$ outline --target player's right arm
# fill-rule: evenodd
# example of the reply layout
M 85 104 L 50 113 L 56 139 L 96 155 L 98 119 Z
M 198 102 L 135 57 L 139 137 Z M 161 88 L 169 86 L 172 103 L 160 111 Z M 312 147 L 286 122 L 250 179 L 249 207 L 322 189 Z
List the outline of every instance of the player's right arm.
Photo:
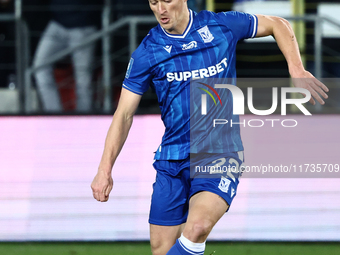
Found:
M 274 37 L 277 43 L 287 62 L 290 75 L 293 79 L 294 86 L 306 89 L 310 92 L 312 96 L 309 102 L 315 105 L 315 99 L 323 106 L 324 102 L 321 96 L 326 99 L 328 98 L 328 95 L 326 94 L 329 90 L 324 84 L 319 81 L 309 72 L 304 68 L 301 58 L 298 43 L 296 37 L 292 28 L 289 22 L 283 18 L 279 17 L 264 15 L 256 15 L 258 18 L 258 30 L 257 37 L 261 37 L 270 35 Z
M 122 88 L 122 90 L 118 106 L 113 116 L 112 122 L 108 131 L 105 143 L 104 150 L 99 166 L 98 171 L 92 182 L 91 187 L 93 192 L 93 196 L 97 201 L 105 202 L 109 199 L 109 195 L 113 187 L 112 170 L 114 163 L 122 148 L 128 135 L 132 122 L 134 114 L 136 111 L 138 106 L 141 99 L 141 95 L 136 94 L 126 89 Z

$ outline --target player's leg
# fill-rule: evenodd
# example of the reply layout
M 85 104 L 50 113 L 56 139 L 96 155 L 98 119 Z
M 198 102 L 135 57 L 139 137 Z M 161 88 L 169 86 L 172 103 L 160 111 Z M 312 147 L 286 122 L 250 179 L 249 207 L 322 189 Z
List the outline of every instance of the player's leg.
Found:
M 150 240 L 152 252 L 153 255 L 165 255 L 167 252 L 174 244 L 179 237 L 183 230 L 187 217 L 189 202 L 189 191 L 190 189 L 188 181 L 191 173 L 180 171 L 181 167 L 182 161 L 169 161 L 157 160 L 153 165 L 157 171 L 156 180 L 153 186 L 153 192 L 152 196 L 149 220 L 150 226 Z
M 228 210 L 229 206 L 225 200 L 218 195 L 207 191 L 204 191 L 197 193 L 191 197 L 189 205 L 189 213 L 188 218 L 181 236 L 171 248 L 166 255 L 187 254 L 195 254 L 199 255 L 204 254 L 205 248 L 205 242 L 209 234 L 214 226 L 217 222 L 224 214 Z
M 150 241 L 152 253 L 154 255 L 165 255 L 168 251 L 175 243 L 176 241 L 180 236 L 184 228 L 185 222 L 184 224 L 173 226 L 165 226 L 150 224 Z
M 191 182 L 191 188 L 190 192 L 191 196 L 189 204 L 189 212 L 186 224 L 183 233 L 174 246 L 169 251 L 166 255 L 185 254 L 203 254 L 205 249 L 205 241 L 212 229 L 218 221 L 229 208 L 229 206 L 235 196 L 238 183 L 239 173 L 222 173 L 216 172 L 212 173 L 206 173 L 195 175 Z M 199 162 L 195 162 L 197 166 L 219 166 L 223 169 L 231 169 L 228 167 L 233 167 L 238 170 L 242 162 L 241 158 L 236 153 L 231 156 L 233 157 L 211 158 L 204 158 L 203 155 L 198 157 Z
M 183 235 L 192 242 L 197 243 L 203 243 L 206 239 L 214 226 L 217 222 L 225 213 L 228 210 L 229 206 L 223 198 L 216 194 L 212 193 L 208 191 L 203 191 L 198 193 L 197 193 L 191 197 L 189 205 L 189 213 L 186 225 L 183 231 Z

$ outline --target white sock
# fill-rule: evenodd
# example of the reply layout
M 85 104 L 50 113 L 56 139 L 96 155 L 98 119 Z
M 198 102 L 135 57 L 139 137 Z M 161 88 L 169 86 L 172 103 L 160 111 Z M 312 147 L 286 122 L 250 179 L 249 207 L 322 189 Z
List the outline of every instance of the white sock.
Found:
M 181 237 L 179 239 L 180 244 L 184 245 L 186 248 L 194 252 L 204 252 L 205 250 L 206 242 L 200 243 L 194 243 L 192 242 L 188 239 L 182 234 L 181 233 Z

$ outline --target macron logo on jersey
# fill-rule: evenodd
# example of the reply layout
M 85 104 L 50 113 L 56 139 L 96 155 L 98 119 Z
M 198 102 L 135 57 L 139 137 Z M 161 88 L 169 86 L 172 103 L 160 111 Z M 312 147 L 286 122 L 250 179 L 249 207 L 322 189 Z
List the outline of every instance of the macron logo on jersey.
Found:
M 172 45 L 171 46 L 167 45 L 168 46 L 162 47 L 169 53 L 171 53 Z
M 175 80 L 178 81 L 186 81 L 190 78 L 196 79 L 203 78 L 207 78 L 215 75 L 224 71 L 227 66 L 227 58 L 224 58 L 221 62 L 215 65 L 200 69 L 196 70 L 180 72 L 170 72 L 166 74 L 168 83 L 169 82 L 171 82 Z

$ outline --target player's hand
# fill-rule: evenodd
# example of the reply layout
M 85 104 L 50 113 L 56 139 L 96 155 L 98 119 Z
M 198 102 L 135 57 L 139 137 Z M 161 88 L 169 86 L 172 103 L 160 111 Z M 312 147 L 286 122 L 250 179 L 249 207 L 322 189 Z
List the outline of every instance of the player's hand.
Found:
M 295 87 L 307 89 L 311 94 L 311 98 L 309 102 L 314 105 L 315 105 L 315 100 L 316 100 L 322 105 L 326 103 L 323 100 L 320 96 L 320 95 L 327 100 L 328 96 L 325 92 L 328 92 L 329 90 L 323 83 L 318 80 L 309 72 L 304 70 L 302 73 L 298 74 L 292 75 L 292 80 Z
M 93 192 L 93 196 L 97 201 L 104 202 L 108 201 L 109 197 L 109 195 L 113 187 L 113 180 L 111 176 L 111 175 L 106 174 L 104 171 L 99 170 L 92 182 L 91 187 Z

